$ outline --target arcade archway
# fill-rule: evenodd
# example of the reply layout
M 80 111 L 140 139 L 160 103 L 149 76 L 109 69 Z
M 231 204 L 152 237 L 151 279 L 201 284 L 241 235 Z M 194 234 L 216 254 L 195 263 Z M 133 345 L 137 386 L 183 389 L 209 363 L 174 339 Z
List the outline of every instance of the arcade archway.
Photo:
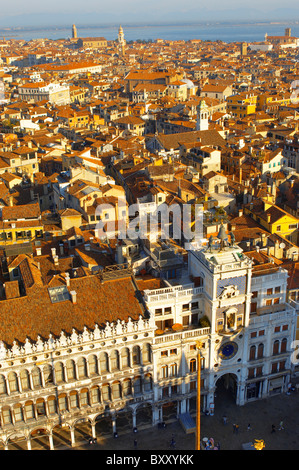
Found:
M 237 389 L 238 391 L 237 382 L 237 375 L 229 373 L 224 375 L 223 375 L 217 379 L 215 386 L 215 392 L 214 397 L 215 407 L 221 404 L 228 404 L 232 403 L 236 404 L 237 400 Z

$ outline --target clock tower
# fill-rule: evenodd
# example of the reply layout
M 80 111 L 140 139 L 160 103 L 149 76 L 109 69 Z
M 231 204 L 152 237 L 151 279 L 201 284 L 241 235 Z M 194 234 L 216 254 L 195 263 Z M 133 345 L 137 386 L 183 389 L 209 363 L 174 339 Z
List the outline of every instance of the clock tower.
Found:
M 200 278 L 200 282 L 203 287 L 203 314 L 209 319 L 211 332 L 210 337 L 208 371 L 209 369 L 208 386 L 209 391 L 207 405 L 213 404 L 216 382 L 222 376 L 235 377 L 235 384 L 238 390 L 236 400 L 237 404 L 243 404 L 244 398 L 239 391 L 240 384 L 244 382 L 247 371 L 242 369 L 243 355 L 248 353 L 244 332 L 249 324 L 251 297 L 251 285 L 252 261 L 244 255 L 242 249 L 235 245 L 233 235 L 227 237 L 223 225 L 221 225 L 217 239 L 210 239 L 208 245 L 200 250 L 189 252 L 189 270 L 193 278 Z

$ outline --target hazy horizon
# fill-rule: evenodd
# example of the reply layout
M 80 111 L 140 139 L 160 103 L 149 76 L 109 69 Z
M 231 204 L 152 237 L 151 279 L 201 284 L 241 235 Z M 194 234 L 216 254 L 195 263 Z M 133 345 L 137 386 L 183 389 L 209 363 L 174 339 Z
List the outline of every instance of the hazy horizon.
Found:
M 299 21 L 299 6 L 297 0 L 286 0 L 282 9 L 280 0 L 244 0 L 242 4 L 236 0 L 228 0 L 224 3 L 220 0 L 209 0 L 208 7 L 199 4 L 198 0 L 188 0 L 185 4 L 180 0 L 152 0 L 148 3 L 140 4 L 140 0 L 116 0 L 112 3 L 99 0 L 85 0 L 83 8 L 80 0 L 64 0 L 63 4 L 60 0 L 53 0 L 49 3 L 42 3 L 38 0 L 29 0 L 25 2 L 21 0 L 13 0 L 1 6 L 0 28 L 47 27 L 61 27 L 74 24 L 85 26 L 100 25 L 112 26 L 116 24 L 141 24 L 139 25 L 197 23 L 208 21 L 215 22 L 237 21 L 242 22 L 270 22 Z

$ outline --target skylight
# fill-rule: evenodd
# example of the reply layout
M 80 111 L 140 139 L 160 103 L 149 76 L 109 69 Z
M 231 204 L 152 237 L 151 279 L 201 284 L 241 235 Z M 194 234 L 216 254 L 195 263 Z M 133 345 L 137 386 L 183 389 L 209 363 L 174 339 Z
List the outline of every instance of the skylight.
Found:
M 66 286 L 59 286 L 61 287 L 57 287 L 49 288 L 48 290 L 50 297 L 52 303 L 56 303 L 68 300 L 70 300 L 70 295 Z

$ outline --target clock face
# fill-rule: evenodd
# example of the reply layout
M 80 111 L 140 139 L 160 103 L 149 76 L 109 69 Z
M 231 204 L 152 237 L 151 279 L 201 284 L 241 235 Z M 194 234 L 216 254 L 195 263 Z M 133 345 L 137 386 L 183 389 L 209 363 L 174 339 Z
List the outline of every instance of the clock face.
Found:
M 220 347 L 218 355 L 223 359 L 230 359 L 235 356 L 236 352 L 237 354 L 238 347 L 236 343 L 234 342 L 227 342 Z

